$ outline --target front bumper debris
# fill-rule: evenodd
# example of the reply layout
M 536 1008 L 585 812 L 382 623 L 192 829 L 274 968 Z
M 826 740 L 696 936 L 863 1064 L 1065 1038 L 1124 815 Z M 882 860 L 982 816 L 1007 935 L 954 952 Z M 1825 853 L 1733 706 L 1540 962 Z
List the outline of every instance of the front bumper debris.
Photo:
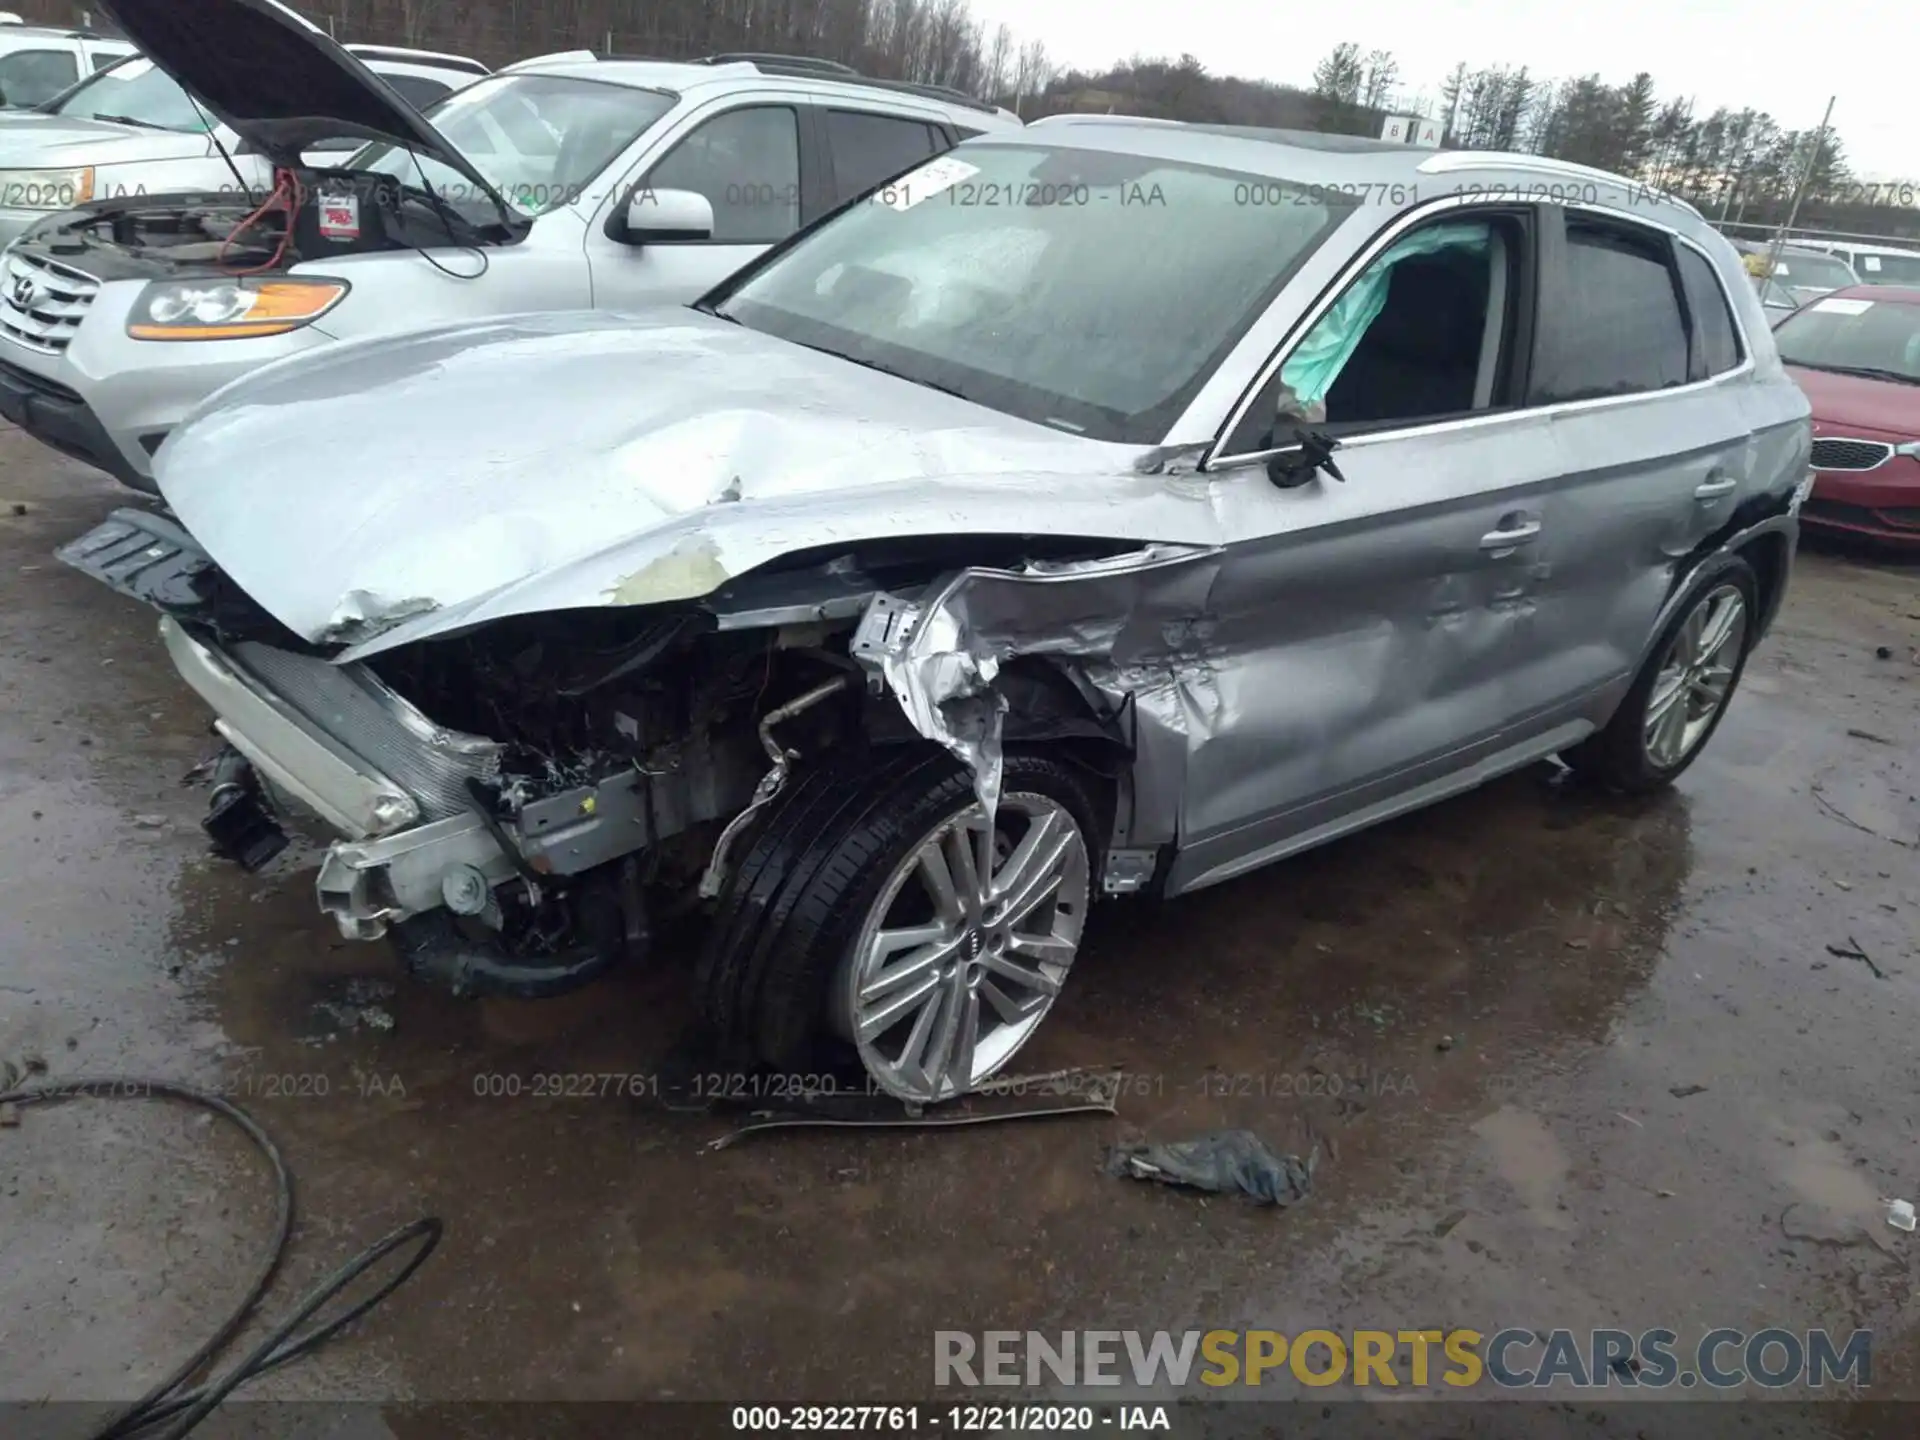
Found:
M 271 783 L 341 832 L 357 839 L 392 832 L 420 819 L 419 804 L 388 777 L 371 768 L 221 652 L 195 638 L 171 616 L 160 620 L 161 637 L 180 675 L 216 713 L 215 729 Z
M 250 872 L 258 871 L 285 849 L 289 840 L 266 803 L 258 779 L 245 757 L 229 747 L 213 764 L 213 793 L 202 826 L 216 853 L 237 863 Z
M 249 642 L 223 650 L 169 616 L 161 621 L 162 636 L 180 674 L 216 712 L 215 727 L 274 798 L 311 812 L 346 837 L 327 850 L 316 882 L 318 904 L 348 939 L 373 940 L 413 917 L 448 909 L 482 918 L 498 914 L 490 892 L 517 877 L 534 884 L 581 875 L 719 814 L 726 796 L 749 789 L 746 752 L 692 751 L 662 775 L 625 771 L 526 803 L 510 817 L 481 814 L 485 791 L 472 782 L 497 777 L 498 745 L 438 728 L 360 667 L 335 665 Z M 278 853 L 270 817 L 257 807 L 258 793 L 236 773 L 216 795 L 217 814 L 207 824 L 222 852 L 246 865 Z
M 444 906 L 446 876 L 472 866 L 494 887 L 516 876 L 518 868 L 477 813 L 448 818 L 382 838 L 337 843 L 325 855 L 316 884 L 319 908 L 334 919 L 344 937 L 359 940 L 379 939 L 395 923 Z

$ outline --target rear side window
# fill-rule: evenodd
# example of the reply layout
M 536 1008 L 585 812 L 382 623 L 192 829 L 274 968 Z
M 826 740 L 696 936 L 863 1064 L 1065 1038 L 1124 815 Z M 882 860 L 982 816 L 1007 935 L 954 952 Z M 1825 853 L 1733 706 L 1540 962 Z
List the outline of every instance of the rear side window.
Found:
M 1532 403 L 1551 403 L 1655 391 L 1687 382 L 1689 347 L 1666 237 L 1634 227 L 1597 224 L 1569 217 L 1566 229 L 1564 291 L 1545 319 L 1552 336 L 1537 364 Z
M 898 174 L 946 146 L 930 127 L 920 121 L 860 112 L 831 110 L 827 111 L 827 137 L 840 198 L 850 198 Z
M 391 72 L 382 75 L 382 79 L 416 109 L 424 109 L 447 94 L 452 88 L 449 84 L 424 77 Z
M 79 80 L 78 61 L 71 51 L 38 49 L 34 50 L 18 50 L 0 57 L 0 103 L 17 107 L 35 107 L 46 103 Z
M 1679 245 L 1676 250 L 1693 326 L 1694 351 L 1689 376 L 1696 381 L 1734 369 L 1743 358 L 1737 331 L 1722 288 L 1710 262 L 1690 246 Z

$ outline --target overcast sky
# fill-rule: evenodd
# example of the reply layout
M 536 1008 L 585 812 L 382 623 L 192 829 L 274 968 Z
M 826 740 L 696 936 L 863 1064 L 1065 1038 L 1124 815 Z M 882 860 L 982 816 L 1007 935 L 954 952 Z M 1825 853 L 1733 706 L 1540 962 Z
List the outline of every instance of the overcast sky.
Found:
M 1661 99 L 1692 95 L 1701 116 L 1720 104 L 1769 111 L 1785 129 L 1817 128 L 1829 94 L 1837 95 L 1832 124 L 1858 177 L 1920 179 L 1912 100 L 1919 75 L 1911 42 L 1920 25 L 1912 0 L 1827 0 L 1790 9 L 1721 0 L 1597 0 L 1571 5 L 1545 0 L 1354 0 L 1280 6 L 1233 0 L 970 0 L 976 18 L 1007 23 L 1021 40 L 1041 39 L 1055 65 L 1093 70 L 1130 57 L 1193 54 L 1212 72 L 1307 86 L 1317 61 L 1342 40 L 1392 51 L 1400 63 L 1402 94 L 1424 89 L 1437 103 L 1440 84 L 1455 64 L 1529 66 L 1537 76 L 1561 78 L 1596 72 L 1608 83 L 1621 84 L 1642 68 L 1652 73 Z

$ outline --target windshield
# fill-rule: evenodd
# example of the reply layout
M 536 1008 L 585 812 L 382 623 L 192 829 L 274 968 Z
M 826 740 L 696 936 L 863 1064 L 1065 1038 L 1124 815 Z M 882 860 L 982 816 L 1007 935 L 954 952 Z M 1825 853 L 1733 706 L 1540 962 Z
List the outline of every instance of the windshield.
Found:
M 520 212 L 532 217 L 572 202 L 602 169 L 674 105 L 674 96 L 605 82 L 529 74 L 492 76 L 452 94 L 425 112 L 432 125 L 463 153 L 489 184 Z M 349 162 L 352 167 L 391 175 L 408 185 L 429 184 L 443 199 L 471 199 L 472 183 L 447 166 L 384 142 L 365 148 Z
M 1863 253 L 1855 257 L 1860 283 L 1876 285 L 1911 286 L 1920 285 L 1920 254 L 1881 254 Z
M 177 81 L 146 58 L 134 58 L 102 71 L 66 94 L 52 110 L 55 114 L 194 133 L 209 133 L 211 118 L 199 109 Z
M 1788 317 L 1773 331 L 1782 361 L 1811 368 L 1850 371 L 1889 372 L 1887 376 L 1920 383 L 1920 305 L 1881 301 L 1827 298 L 1816 302 Z
M 998 144 L 964 148 L 913 170 L 843 211 L 723 297 L 715 311 L 744 325 L 884 370 L 1013 415 L 1101 440 L 1155 444 L 1288 277 L 1353 208 L 1327 190 L 1148 157 Z
M 1783 254 L 1776 260 L 1772 274 L 1786 285 L 1798 288 L 1836 289 L 1857 283 L 1855 277 L 1844 262 L 1828 255 Z

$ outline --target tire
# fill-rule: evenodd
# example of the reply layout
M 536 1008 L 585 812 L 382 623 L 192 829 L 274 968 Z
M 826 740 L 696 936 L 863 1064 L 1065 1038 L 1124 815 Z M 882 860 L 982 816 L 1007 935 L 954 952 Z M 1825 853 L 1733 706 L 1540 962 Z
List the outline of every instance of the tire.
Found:
M 970 774 L 943 751 L 917 746 L 897 752 L 865 752 L 800 774 L 768 809 L 723 891 L 696 977 L 703 1017 L 726 1061 L 803 1075 L 857 1059 L 877 1088 L 911 1102 L 952 1099 L 1005 1065 L 1043 1019 L 1076 951 L 1099 861 L 1098 806 L 1081 771 L 1044 755 L 1016 752 L 1005 756 L 997 850 L 1011 857 L 1026 826 L 1046 824 L 1031 853 L 1040 858 L 1062 845 L 1061 881 L 1027 918 L 999 926 L 940 920 L 928 892 L 921 927 L 946 927 L 939 938 L 923 934 L 885 974 L 895 982 L 916 964 L 926 969 L 893 994 L 901 1000 L 930 985 L 920 1010 L 935 1010 L 924 1042 L 946 1040 L 949 1011 L 964 1034 L 967 1015 L 983 1016 L 966 1081 L 956 1081 L 957 1066 L 887 1066 L 887 1043 L 913 1039 L 917 1011 L 904 1011 L 896 1029 L 864 1037 L 856 1020 L 862 956 L 878 956 L 878 931 L 908 928 L 921 872 L 917 857 L 930 844 L 949 856 L 953 830 L 968 817 L 981 821 Z M 1000 1012 L 998 1001 L 1017 999 L 1007 965 L 1042 974 L 1053 989 L 1035 999 L 1018 1027 Z M 1053 957 L 1044 963 L 1023 958 L 1034 944 Z M 1054 926 L 1045 939 L 1030 933 L 1034 923 Z
M 1630 794 L 1648 794 L 1668 786 L 1698 758 L 1726 713 L 1744 670 L 1759 618 L 1757 575 L 1747 561 L 1736 555 L 1709 562 L 1693 580 L 1682 605 L 1661 632 L 1642 669 L 1606 727 L 1561 756 L 1570 767 L 1584 777 Z M 1700 660 L 1683 655 L 1683 648 L 1719 633 L 1703 627 L 1718 625 L 1735 597 L 1740 605 L 1704 671 L 1691 670 Z M 1654 730 L 1652 707 L 1670 696 L 1669 685 L 1678 685 L 1664 730 Z M 1718 690 L 1711 711 L 1702 686 Z M 1697 673 L 1697 682 L 1684 677 Z

